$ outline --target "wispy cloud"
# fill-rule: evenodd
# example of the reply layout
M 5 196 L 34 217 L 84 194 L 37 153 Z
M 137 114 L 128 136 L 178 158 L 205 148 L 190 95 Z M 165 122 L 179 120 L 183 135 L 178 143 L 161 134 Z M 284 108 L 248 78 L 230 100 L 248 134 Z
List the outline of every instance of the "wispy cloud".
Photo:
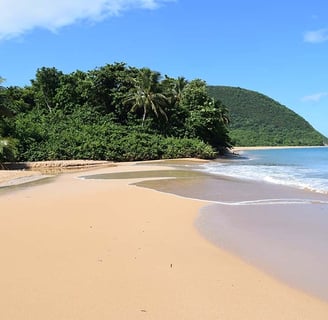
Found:
M 125 11 L 133 9 L 155 9 L 165 2 L 170 2 L 175 0 L 0 0 L 0 40 L 12 38 L 23 34 L 35 28 L 42 28 L 54 31 L 63 27 L 74 23 L 78 21 L 97 21 L 102 20 L 109 16 L 117 15 Z
M 328 96 L 328 92 L 321 92 L 317 93 L 305 96 L 301 99 L 304 102 L 318 102 L 323 98 L 327 96 Z
M 305 42 L 314 43 L 321 43 L 327 41 L 328 41 L 328 28 L 322 28 L 324 29 L 320 29 L 312 31 L 308 31 L 304 33 L 304 40 Z

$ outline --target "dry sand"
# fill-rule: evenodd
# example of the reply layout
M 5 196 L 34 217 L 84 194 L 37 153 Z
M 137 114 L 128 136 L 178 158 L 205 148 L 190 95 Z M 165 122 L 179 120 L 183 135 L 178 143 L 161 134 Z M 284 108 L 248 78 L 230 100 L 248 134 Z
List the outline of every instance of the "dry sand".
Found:
M 198 234 L 193 225 L 199 210 L 204 203 L 130 185 L 133 180 L 82 180 L 76 178 L 82 173 L 67 173 L 58 177 L 54 182 L 7 193 L 0 196 L 0 250 L 1 254 L 0 293 L 0 320 L 48 320 L 157 319 L 197 320 L 232 319 L 268 320 L 287 319 L 328 319 L 328 304 L 290 288 L 243 262 L 239 259 L 209 243 Z M 124 165 L 116 167 L 94 170 L 90 173 L 164 169 L 160 167 Z

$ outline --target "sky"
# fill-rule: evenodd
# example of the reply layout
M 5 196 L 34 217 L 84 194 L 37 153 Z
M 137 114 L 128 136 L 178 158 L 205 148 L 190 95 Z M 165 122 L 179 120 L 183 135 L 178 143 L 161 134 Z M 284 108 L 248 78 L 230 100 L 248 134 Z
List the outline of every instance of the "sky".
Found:
M 205 80 L 210 85 L 221 85 L 234 86 L 256 91 L 269 96 L 304 117 L 316 129 L 328 137 L 328 0 L 138 0 L 0 0 L 0 76 L 5 79 L 4 86 L 22 86 L 29 85 L 39 67 L 54 67 L 66 73 L 78 70 L 86 71 L 116 62 L 124 62 L 129 66 L 150 68 L 172 77 L 184 76 L 188 80 L 199 78 Z

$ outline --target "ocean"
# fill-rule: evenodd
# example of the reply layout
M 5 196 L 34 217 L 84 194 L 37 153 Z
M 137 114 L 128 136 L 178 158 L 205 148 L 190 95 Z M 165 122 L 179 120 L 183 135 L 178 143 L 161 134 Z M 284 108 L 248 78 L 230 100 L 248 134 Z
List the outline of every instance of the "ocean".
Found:
M 309 190 L 328 194 L 328 147 L 306 147 L 302 148 L 270 149 L 239 151 L 241 157 L 236 159 L 223 162 L 221 161 L 211 162 L 202 166 L 201 170 L 209 173 L 242 179 L 261 181 Z

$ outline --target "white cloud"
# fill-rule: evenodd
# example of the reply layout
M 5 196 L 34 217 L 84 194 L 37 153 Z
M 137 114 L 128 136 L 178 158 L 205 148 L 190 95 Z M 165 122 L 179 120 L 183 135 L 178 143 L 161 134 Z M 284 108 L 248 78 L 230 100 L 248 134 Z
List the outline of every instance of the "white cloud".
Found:
M 327 96 L 328 96 L 328 92 L 318 92 L 320 93 L 311 94 L 313 95 L 304 96 L 301 100 L 304 102 L 318 102 L 323 98 Z
M 321 43 L 327 41 L 328 41 L 328 28 L 325 28 L 321 29 L 313 31 L 309 31 L 304 34 L 304 40 L 305 42 L 314 43 Z
M 78 21 L 98 21 L 110 16 L 117 15 L 124 11 L 132 9 L 157 9 L 162 3 L 175 0 L 0 0 L 0 39 L 6 39 L 15 37 L 35 28 L 42 28 L 54 31 L 60 28 L 74 23 Z

